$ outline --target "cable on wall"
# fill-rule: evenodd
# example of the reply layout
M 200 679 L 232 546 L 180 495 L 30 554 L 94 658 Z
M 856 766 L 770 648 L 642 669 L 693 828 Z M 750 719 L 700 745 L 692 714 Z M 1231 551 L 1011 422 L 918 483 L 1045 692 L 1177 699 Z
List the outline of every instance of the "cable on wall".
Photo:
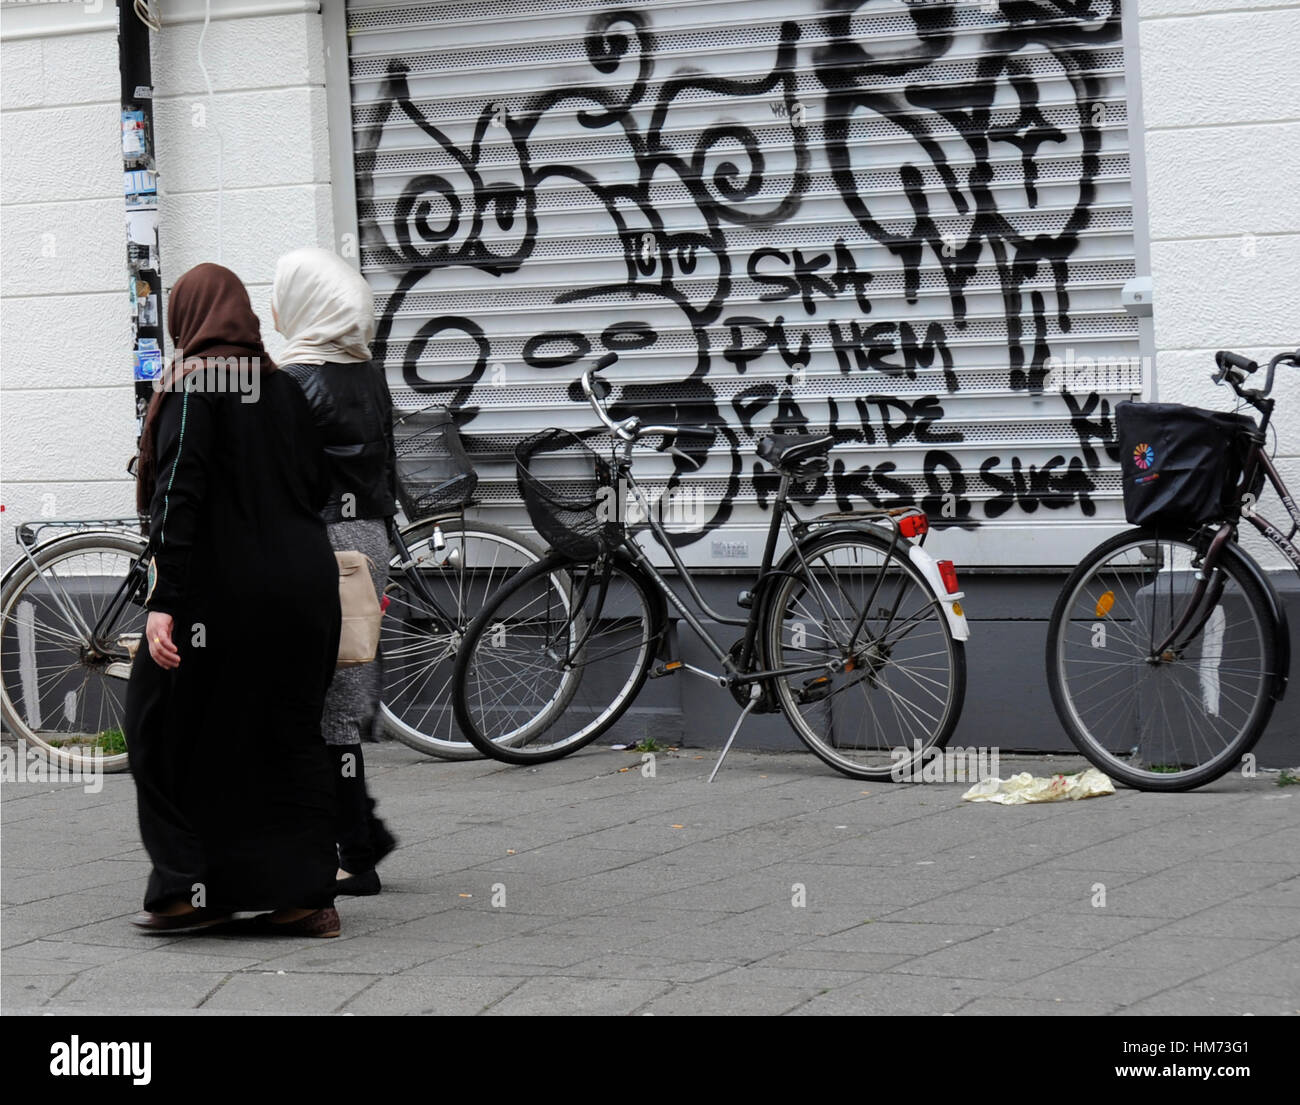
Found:
M 158 33 L 162 31 L 161 14 L 156 0 L 133 0 L 133 9 L 135 14 L 146 27 L 153 32 Z

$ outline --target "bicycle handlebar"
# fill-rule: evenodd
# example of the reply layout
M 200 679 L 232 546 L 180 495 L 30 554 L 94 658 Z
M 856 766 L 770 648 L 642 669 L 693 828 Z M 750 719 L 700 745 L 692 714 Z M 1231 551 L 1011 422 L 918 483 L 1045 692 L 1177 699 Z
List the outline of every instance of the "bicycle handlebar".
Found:
M 602 358 L 594 367 L 586 370 L 581 377 L 582 389 L 591 407 L 602 423 L 616 436 L 623 440 L 632 440 L 636 430 L 639 426 L 639 420 L 634 417 L 619 423 L 614 422 L 605 410 L 603 401 L 611 392 L 611 388 L 607 381 L 597 375 L 598 370 L 611 364 L 617 359 L 617 355 L 612 353 Z
M 611 394 L 612 388 L 598 373 L 601 369 L 611 366 L 618 360 L 618 354 L 611 352 L 600 358 L 593 367 L 586 370 L 581 377 L 582 389 L 589 403 L 599 419 L 615 436 L 624 441 L 635 441 L 646 435 L 659 434 L 665 437 L 664 447 L 675 453 L 675 438 L 681 434 L 712 435 L 714 431 L 711 427 L 652 425 L 643 425 L 638 417 L 634 415 L 616 423 L 604 408 L 604 400 Z
M 1267 397 L 1271 392 L 1277 365 L 1284 363 L 1300 366 L 1300 350 L 1280 352 L 1269 361 L 1264 386 L 1253 391 L 1242 388 L 1248 376 L 1259 370 L 1259 363 L 1241 355 L 1221 350 L 1216 353 L 1215 358 L 1219 371 L 1212 376 L 1213 383 L 1220 384 L 1227 382 L 1240 397 L 1249 402 L 1257 402 Z
M 1215 360 L 1221 371 L 1220 378 L 1226 373 L 1229 367 L 1235 367 L 1252 374 L 1258 370 L 1258 364 L 1254 361 L 1241 355 L 1222 350 L 1216 353 Z

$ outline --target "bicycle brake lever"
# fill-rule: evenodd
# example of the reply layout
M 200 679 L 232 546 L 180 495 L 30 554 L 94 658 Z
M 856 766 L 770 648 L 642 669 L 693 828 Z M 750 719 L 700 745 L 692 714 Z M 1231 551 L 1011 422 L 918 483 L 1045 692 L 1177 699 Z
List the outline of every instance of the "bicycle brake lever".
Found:
M 682 451 L 675 445 L 668 447 L 667 452 L 672 456 L 683 462 L 689 463 L 693 470 L 699 470 L 701 465 L 697 459 Z

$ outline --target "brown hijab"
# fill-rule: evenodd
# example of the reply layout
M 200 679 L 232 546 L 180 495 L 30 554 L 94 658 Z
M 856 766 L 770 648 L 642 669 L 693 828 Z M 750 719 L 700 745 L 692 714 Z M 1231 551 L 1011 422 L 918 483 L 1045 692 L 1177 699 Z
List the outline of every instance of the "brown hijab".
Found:
M 201 263 L 178 278 L 167 301 L 168 327 L 174 349 L 171 361 L 160 376 L 159 383 L 146 414 L 140 443 L 137 486 L 137 508 L 142 515 L 149 511 L 156 481 L 156 422 L 163 402 L 172 391 L 180 390 L 179 381 L 205 364 L 208 358 L 252 358 L 263 374 L 276 368 L 262 344 L 259 322 L 243 285 L 234 272 L 214 263 Z

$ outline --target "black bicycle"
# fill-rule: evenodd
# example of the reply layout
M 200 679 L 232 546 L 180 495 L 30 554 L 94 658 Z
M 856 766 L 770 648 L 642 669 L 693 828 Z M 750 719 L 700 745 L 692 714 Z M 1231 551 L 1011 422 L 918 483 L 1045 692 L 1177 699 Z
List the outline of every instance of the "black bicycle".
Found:
M 589 744 L 617 722 L 648 680 L 690 672 L 731 693 L 742 710 L 718 761 L 719 766 L 749 713 L 782 711 L 802 741 L 827 764 L 854 778 L 886 779 L 945 744 L 958 721 L 965 690 L 964 641 L 970 636 L 952 562 L 937 562 L 921 547 L 930 525 L 917 507 L 838 512 L 800 520 L 789 498 L 793 486 L 827 471 L 830 434 L 792 434 L 763 437 L 757 454 L 780 474 L 764 550 L 754 587 L 739 595 L 740 617 L 721 613 L 709 606 L 672 543 L 668 528 L 691 512 L 688 494 L 652 499 L 633 474 L 633 447 L 650 436 L 671 452 L 684 434 L 713 434 L 708 428 L 645 425 L 635 416 L 615 421 L 604 408 L 611 386 L 597 373 L 617 359 L 610 353 L 582 376 L 583 391 L 612 441 L 605 455 L 572 432 L 550 428 L 523 441 L 516 449 L 518 485 L 534 525 L 552 551 L 487 600 L 460 643 L 453 683 L 455 715 L 464 735 L 485 754 L 518 765 L 554 760 Z M 699 637 L 716 661 L 717 671 L 701 669 L 671 655 L 670 610 Z M 690 601 L 680 596 L 636 540 L 647 532 L 666 553 Z M 734 643 L 719 642 L 701 618 L 738 630 Z M 776 556 L 783 536 L 789 549 Z
M 1261 419 L 1166 406 L 1150 432 L 1121 443 L 1129 520 L 1142 521 L 1140 495 L 1147 494 L 1164 517 L 1111 538 L 1090 552 L 1069 577 L 1054 608 L 1048 631 L 1047 676 L 1056 712 L 1077 747 L 1100 771 L 1137 789 L 1185 791 L 1212 781 L 1238 765 L 1259 739 L 1286 687 L 1291 659 L 1285 609 L 1268 576 L 1238 542 L 1241 520 L 1248 522 L 1300 572 L 1300 511 L 1264 447 L 1276 400 L 1269 398 L 1278 365 L 1300 365 L 1300 351 L 1279 354 L 1270 361 L 1262 389 L 1244 386 L 1260 366 L 1244 356 L 1220 351 L 1214 382 L 1228 385 Z M 1286 534 L 1256 510 L 1265 481 L 1276 491 L 1292 522 Z M 1166 454 L 1186 451 L 1189 463 L 1172 463 Z

